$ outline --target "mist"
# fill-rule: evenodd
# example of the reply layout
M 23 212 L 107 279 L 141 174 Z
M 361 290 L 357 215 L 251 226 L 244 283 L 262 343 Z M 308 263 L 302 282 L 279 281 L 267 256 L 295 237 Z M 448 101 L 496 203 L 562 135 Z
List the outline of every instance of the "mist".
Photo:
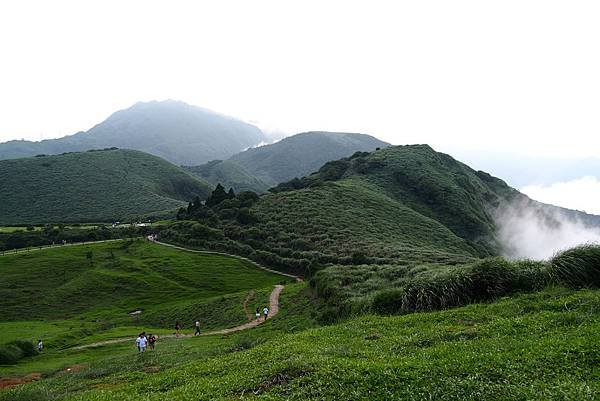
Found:
M 502 246 L 504 256 L 510 259 L 529 259 L 542 260 L 549 259 L 558 252 L 584 243 L 600 243 L 600 227 L 590 227 L 583 223 L 580 219 L 561 213 L 560 208 L 532 202 L 528 199 L 510 203 L 498 209 L 495 214 L 495 218 L 498 229 L 498 238 Z

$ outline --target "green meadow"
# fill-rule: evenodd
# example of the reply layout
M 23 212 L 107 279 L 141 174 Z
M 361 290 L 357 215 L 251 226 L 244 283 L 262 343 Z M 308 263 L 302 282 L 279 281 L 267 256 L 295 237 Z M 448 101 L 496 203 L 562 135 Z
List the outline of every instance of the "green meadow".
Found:
M 0 327 L 4 343 L 18 339 L 35 340 L 42 338 L 49 349 L 63 348 L 114 337 L 133 337 L 142 330 L 171 334 L 176 321 L 186 330 L 190 330 L 195 320 L 199 318 L 204 329 L 228 328 L 246 322 L 247 316 L 242 304 L 247 300 L 249 308 L 266 305 L 273 285 L 282 281 L 283 277 L 260 269 L 251 263 L 237 258 L 211 254 L 184 252 L 139 239 L 41 250 L 34 252 L 0 256 L 2 276 L 0 283 L 0 296 L 2 308 Z M 129 314 L 137 311 L 141 313 L 134 315 Z

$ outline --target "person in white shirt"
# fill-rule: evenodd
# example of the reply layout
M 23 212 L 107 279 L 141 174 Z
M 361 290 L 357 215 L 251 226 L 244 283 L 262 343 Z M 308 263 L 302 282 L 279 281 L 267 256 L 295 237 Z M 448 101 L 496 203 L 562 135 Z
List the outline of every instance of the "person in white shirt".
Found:
M 194 336 L 202 334 L 200 332 L 200 323 L 201 322 L 197 321 L 195 323 L 195 331 Z
M 37 345 L 38 352 L 42 352 L 43 348 L 43 343 L 41 339 L 39 339 Z
M 267 320 L 268 315 L 269 311 L 269 308 L 265 306 L 263 309 L 264 320 Z
M 147 343 L 147 339 L 145 335 L 145 333 L 141 333 L 136 340 L 136 344 L 138 348 L 138 351 L 141 353 L 145 352 L 146 347 Z

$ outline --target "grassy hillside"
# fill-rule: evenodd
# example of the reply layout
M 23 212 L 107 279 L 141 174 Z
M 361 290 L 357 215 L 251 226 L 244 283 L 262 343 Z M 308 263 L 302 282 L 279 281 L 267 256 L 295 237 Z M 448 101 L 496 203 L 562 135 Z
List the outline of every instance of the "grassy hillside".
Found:
M 3 186 L 0 196 L 0 224 L 12 224 L 52 222 L 106 221 L 130 219 L 157 212 L 178 208 L 197 196 L 205 198 L 209 192 L 209 185 L 162 159 L 141 152 L 129 150 L 104 150 L 69 154 L 0 161 L 0 180 Z
M 536 294 L 524 295 L 490 304 L 482 304 L 441 312 L 420 313 L 399 317 L 363 316 L 338 325 L 285 334 L 281 328 L 299 321 L 292 315 L 281 315 L 254 331 L 226 337 L 162 342 L 159 352 L 138 356 L 130 349 L 117 347 L 94 351 L 93 355 L 79 355 L 80 360 L 91 361 L 83 370 L 70 374 L 54 374 L 41 381 L 0 393 L 0 400 L 139 400 L 219 400 L 223 399 L 308 400 L 411 400 L 432 399 L 455 400 L 488 400 L 563 399 L 594 400 L 599 392 L 596 345 L 600 338 L 600 316 L 595 312 L 600 306 L 600 293 L 596 290 L 570 290 L 554 288 Z
M 235 326 L 246 321 L 246 315 L 242 307 L 244 300 L 250 293 L 265 288 L 254 297 L 261 305 L 266 302 L 272 286 L 282 280 L 282 276 L 266 272 L 245 261 L 225 256 L 184 252 L 140 240 L 49 249 L 25 254 L 0 256 L 0 268 L 4 277 L 0 284 L 0 330 L 22 332 L 21 328 L 30 327 L 37 322 L 39 327 L 28 333 L 26 338 L 41 336 L 48 342 L 58 344 L 82 341 L 85 337 L 105 331 L 132 336 L 137 331 L 128 329 L 123 333 L 115 330 L 120 327 L 138 326 L 171 329 L 178 319 L 184 327 L 190 328 L 195 319 L 200 319 L 204 328 Z M 55 337 L 45 331 L 48 326 L 54 327 Z M 131 317 L 129 313 L 138 310 L 143 311 L 138 317 Z M 61 328 L 69 328 L 76 333 L 69 333 Z
M 187 170 L 214 185 L 221 184 L 228 189 L 233 188 L 235 192 L 250 191 L 258 193 L 264 193 L 271 187 L 265 183 L 242 167 L 234 162 L 216 160 L 199 166 L 183 167 Z
M 137 103 L 130 108 L 116 112 L 107 119 L 87 131 L 57 139 L 45 140 L 40 142 L 22 141 L 12 141 L 0 144 L 0 159 L 8 159 L 32 156 L 39 154 L 53 154 L 109 147 L 115 147 L 139 150 L 158 156 L 178 165 L 195 165 L 216 159 L 223 159 L 265 140 L 264 134 L 256 127 L 239 120 L 181 102 L 169 100 L 160 102 Z
M 202 166 L 193 167 L 192 171 L 215 185 L 219 183 L 223 184 L 226 188 L 233 187 L 235 191 L 250 190 L 259 193 L 265 192 L 268 188 L 297 177 L 303 177 L 317 170 L 326 162 L 348 156 L 358 151 L 370 151 L 388 146 L 388 144 L 368 135 L 345 133 L 319 132 L 306 132 L 288 137 L 276 143 L 249 149 L 235 155 L 225 161 L 215 161 Z

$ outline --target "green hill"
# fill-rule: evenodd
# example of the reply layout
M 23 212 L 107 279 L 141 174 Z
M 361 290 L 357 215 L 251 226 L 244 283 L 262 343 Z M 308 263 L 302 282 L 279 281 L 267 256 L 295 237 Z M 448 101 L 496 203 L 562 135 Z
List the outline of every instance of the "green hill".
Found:
M 12 224 L 58 222 L 104 221 L 123 220 L 174 209 L 184 205 L 196 196 L 205 197 L 211 191 L 208 184 L 162 159 L 139 151 L 107 150 L 0 161 L 0 180 L 4 189 L 0 192 L 0 224 Z
M 268 188 L 297 177 L 303 177 L 315 171 L 327 162 L 351 155 L 358 151 L 370 151 L 390 145 L 369 135 L 346 133 L 322 132 L 306 132 L 288 137 L 276 143 L 249 149 L 235 155 L 225 161 L 214 161 L 203 166 L 191 167 L 192 171 L 215 185 L 220 183 L 227 188 L 231 187 L 236 191 L 251 190 L 258 193 L 266 192 Z
M 250 223 L 241 224 L 234 210 L 237 206 L 242 214 L 245 201 L 230 200 L 215 206 L 208 212 L 206 206 L 199 205 L 188 212 L 188 218 L 198 218 L 205 223 L 223 231 L 230 239 L 248 245 L 257 251 L 270 253 L 286 259 L 304 260 L 304 265 L 318 266 L 329 263 L 355 264 L 366 263 L 396 263 L 400 261 L 445 262 L 464 262 L 472 258 L 499 254 L 500 246 L 497 240 L 492 212 L 494 207 L 518 195 L 517 191 L 508 187 L 505 183 L 482 172 L 476 172 L 465 165 L 424 145 L 390 147 L 373 152 L 358 152 L 350 157 L 327 163 L 317 172 L 309 176 L 281 184 L 253 203 L 248 210 L 252 218 Z M 195 236 L 181 225 L 178 230 L 185 233 L 181 239 L 168 230 L 165 235 L 181 241 Z M 210 241 L 204 241 L 205 246 L 218 246 Z M 213 215 L 219 216 L 220 221 L 215 222 Z M 240 246 L 239 251 L 252 252 Z M 221 241 L 220 246 L 232 246 Z M 260 252 L 253 256 L 261 257 Z
M 498 232 L 496 211 L 514 202 L 535 206 L 538 214 L 552 225 L 561 209 L 537 203 L 511 188 L 501 180 L 481 171 L 475 171 L 449 156 L 435 151 L 426 145 L 391 147 L 370 153 L 358 152 L 350 157 L 327 163 L 318 172 L 301 179 L 295 179 L 271 189 L 271 193 L 254 200 L 243 193 L 236 197 L 225 196 L 207 205 L 195 204 L 179 213 L 179 218 L 197 220 L 220 233 L 218 237 L 195 233 L 190 223 L 180 222 L 166 229 L 160 234 L 166 240 L 204 248 L 225 250 L 244 255 L 278 269 L 309 276 L 322 269 L 331 272 L 330 265 L 352 266 L 357 265 L 393 266 L 375 274 L 367 270 L 340 269 L 346 277 L 338 279 L 345 287 L 357 281 L 371 297 L 387 280 L 399 278 L 432 268 L 469 264 L 478 258 L 500 255 L 504 249 Z M 319 284 L 327 285 L 325 278 Z
M 118 111 L 105 120 L 87 131 L 57 139 L 45 140 L 39 142 L 23 141 L 12 141 L 0 144 L 0 160 L 26 157 L 42 154 L 54 154 L 110 147 L 133 149 L 156 155 L 178 165 L 195 165 L 216 159 L 224 159 L 251 146 L 255 146 L 265 140 L 264 134 L 256 127 L 236 119 L 213 112 L 209 110 L 176 101 L 164 101 L 140 102 L 127 109 Z

